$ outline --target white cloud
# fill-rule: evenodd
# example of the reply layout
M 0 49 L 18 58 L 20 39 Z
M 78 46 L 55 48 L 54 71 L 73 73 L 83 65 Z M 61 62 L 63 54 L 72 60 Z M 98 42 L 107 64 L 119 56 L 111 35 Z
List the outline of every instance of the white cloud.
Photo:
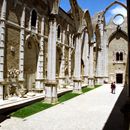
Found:
M 127 13 L 126 9 L 121 6 L 116 6 L 116 7 L 110 10 L 111 15 L 121 14 L 125 17 L 127 17 Z

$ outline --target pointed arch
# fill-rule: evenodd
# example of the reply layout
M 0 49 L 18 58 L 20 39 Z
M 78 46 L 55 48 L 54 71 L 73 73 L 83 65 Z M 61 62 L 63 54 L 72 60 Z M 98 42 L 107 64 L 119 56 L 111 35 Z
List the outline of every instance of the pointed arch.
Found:
M 89 36 L 89 40 L 91 43 L 91 41 L 93 37 L 93 28 L 90 14 L 88 10 L 86 10 L 84 14 L 84 18 L 86 22 Z
M 117 30 L 111 34 L 108 40 L 108 45 L 109 45 L 111 41 L 115 38 L 118 38 L 118 34 L 119 36 L 120 37 L 121 37 L 125 39 L 127 41 L 128 40 L 128 36 L 126 32 L 122 30 Z
M 79 33 L 81 33 L 82 29 L 82 24 L 83 12 L 81 8 L 79 6 L 77 2 L 77 0 L 69 0 L 70 2 L 72 13 L 74 21 L 76 26 L 74 27 L 76 27 L 76 31 Z
M 109 6 L 106 7 L 104 11 L 102 16 L 104 17 L 104 16 L 109 9 L 114 5 L 117 4 L 123 7 L 127 10 L 127 6 L 124 4 L 118 1 L 116 1 L 112 2 Z
M 31 26 L 35 27 L 36 26 L 37 16 L 37 12 L 34 8 L 31 12 Z

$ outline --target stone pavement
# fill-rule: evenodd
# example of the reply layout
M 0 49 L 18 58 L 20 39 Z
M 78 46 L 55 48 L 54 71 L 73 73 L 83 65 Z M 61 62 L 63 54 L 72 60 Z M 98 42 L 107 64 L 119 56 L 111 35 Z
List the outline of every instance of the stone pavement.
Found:
M 50 130 L 102 130 L 119 96 L 123 88 L 122 85 L 117 85 L 116 92 L 116 94 L 111 94 L 110 91 L 110 85 L 103 85 L 103 86 L 93 90 L 74 98 L 63 103 L 55 106 L 43 111 L 23 119 L 16 118 L 12 117 L 11 118 L 6 120 L 0 124 L 1 125 L 0 130 Z

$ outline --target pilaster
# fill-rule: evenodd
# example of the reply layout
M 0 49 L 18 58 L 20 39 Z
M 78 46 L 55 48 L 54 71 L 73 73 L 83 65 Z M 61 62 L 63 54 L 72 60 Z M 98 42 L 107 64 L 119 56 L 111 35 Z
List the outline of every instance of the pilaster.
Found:
M 19 80 L 22 84 L 23 87 L 24 77 L 24 51 L 25 37 L 25 12 L 26 8 L 24 5 L 21 18 L 21 23 L 20 38 L 20 42 L 19 57 L 19 69 L 20 73 L 19 76 Z
M 3 0 L 1 11 L 1 15 L 0 26 L 0 31 L 1 29 L 0 34 L 0 99 L 3 99 L 3 93 L 4 95 L 3 90 L 3 86 L 2 82 L 4 81 L 4 58 L 5 44 L 5 36 L 6 22 L 6 18 L 7 4 L 7 0 Z
M 44 26 L 45 22 L 44 21 L 44 17 L 42 18 L 41 27 L 41 33 L 40 46 L 40 50 L 38 58 L 37 70 L 36 77 L 36 89 L 37 91 L 41 91 L 45 88 L 42 87 L 44 87 L 43 80 L 43 72 L 44 58 L 43 50 L 44 42 Z

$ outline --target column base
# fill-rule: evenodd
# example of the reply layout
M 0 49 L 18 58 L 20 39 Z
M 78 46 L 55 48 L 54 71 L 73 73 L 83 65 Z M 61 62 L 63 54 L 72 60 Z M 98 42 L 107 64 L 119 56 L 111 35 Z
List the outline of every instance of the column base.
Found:
M 44 89 L 43 79 L 36 79 L 36 83 L 35 90 L 34 91 L 38 93 L 42 93 Z
M 76 79 L 75 77 L 74 82 L 73 93 L 76 93 L 81 94 L 82 92 L 81 83 L 81 79 Z
M 96 79 L 96 85 L 103 85 L 104 83 L 108 83 L 108 78 L 102 77 L 104 76 L 98 76 L 100 77 L 95 77 Z
M 88 87 L 90 88 L 94 88 L 94 84 L 95 86 L 94 82 L 94 78 L 88 78 Z
M 65 77 L 61 78 L 59 78 L 59 88 L 66 88 Z
M 87 85 L 88 85 L 88 76 L 83 76 L 84 80 L 84 84 Z
M 58 98 L 56 97 L 45 97 L 44 101 L 43 102 L 43 103 L 52 104 L 57 104 L 58 102 Z
M 71 92 L 77 94 L 82 94 L 83 93 L 82 90 L 76 90 L 76 89 Z
M 99 85 L 103 85 L 103 78 L 97 78 L 96 80 L 96 84 Z
M 48 81 L 44 84 L 46 84 L 45 91 L 45 97 L 44 102 L 46 103 L 53 104 L 57 104 L 58 103 L 57 92 L 57 82 L 55 81 L 46 80 Z

